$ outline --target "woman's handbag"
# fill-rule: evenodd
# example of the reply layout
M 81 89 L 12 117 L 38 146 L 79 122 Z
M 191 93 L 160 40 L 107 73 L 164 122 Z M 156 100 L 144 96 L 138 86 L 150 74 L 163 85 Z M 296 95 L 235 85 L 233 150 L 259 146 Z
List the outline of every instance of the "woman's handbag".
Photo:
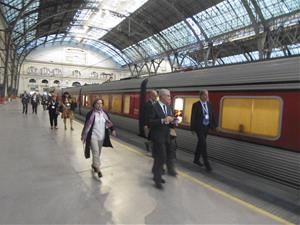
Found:
M 83 144 L 84 155 L 86 159 L 90 158 L 90 149 L 87 149 L 86 147 L 86 143 Z

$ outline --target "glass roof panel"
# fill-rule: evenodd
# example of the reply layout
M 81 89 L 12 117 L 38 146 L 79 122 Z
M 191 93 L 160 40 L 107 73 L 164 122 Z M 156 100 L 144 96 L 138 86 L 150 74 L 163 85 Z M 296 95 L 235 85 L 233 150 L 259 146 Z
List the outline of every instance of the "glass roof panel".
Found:
M 288 44 L 288 48 L 292 55 L 300 55 L 300 42 L 299 44 L 289 45 Z
M 257 51 L 252 51 L 254 52 L 249 52 L 249 53 L 252 57 L 253 60 L 258 60 L 259 58 L 259 52 Z
M 160 32 L 160 34 L 166 38 L 171 45 L 173 49 L 175 49 L 183 47 L 188 45 L 193 44 L 197 42 L 197 40 L 195 36 L 191 30 L 188 26 L 184 21 L 181 21 L 173 26 L 166 29 Z
M 74 18 L 74 25 L 81 25 L 82 28 L 80 32 L 84 33 L 87 36 L 89 36 L 89 38 L 98 39 L 100 38 L 117 25 L 132 13 L 146 2 L 149 0 L 130 0 L 132 1 L 124 0 L 95 0 L 87 4 L 88 7 L 94 7 L 98 9 L 96 10 L 92 9 L 88 9 L 78 10 Z M 77 30 L 71 26 L 69 29 L 70 33 L 77 32 Z M 89 30 L 91 28 L 99 28 L 93 30 L 91 33 Z
M 159 50 L 159 48 L 156 48 L 159 44 L 155 41 L 153 37 L 149 37 L 151 38 L 148 38 L 144 40 L 139 42 L 138 44 L 145 50 L 146 50 L 148 56 L 151 56 L 156 55 L 160 53 Z
M 256 0 L 260 8 L 265 19 L 269 19 L 275 17 L 289 13 L 300 9 L 300 0 Z
M 182 67 L 186 68 L 187 67 L 193 67 L 197 66 L 197 62 L 196 64 L 195 60 L 188 56 L 187 56 L 183 59 L 182 66 Z M 179 59 L 182 60 L 182 58 Z
M 124 54 L 125 54 L 133 61 L 138 61 L 142 60 L 142 58 L 140 54 L 138 53 L 136 49 L 137 48 L 134 44 L 134 46 L 129 47 L 123 50 Z
M 121 66 L 125 65 L 130 62 L 129 58 L 120 51 L 109 44 L 103 41 L 99 41 L 84 39 L 81 44 L 86 46 L 92 49 L 96 50 L 102 54 L 104 53 L 106 55 L 114 61 L 121 65 Z M 71 43 L 78 44 L 78 42 L 70 36 L 64 37 L 64 35 L 57 35 L 57 37 L 54 33 L 54 35 L 49 35 L 47 39 L 47 44 L 58 42 L 66 42 Z M 47 38 L 43 37 L 33 41 L 26 47 L 26 51 L 28 51 L 36 46 L 40 45 L 44 43 L 46 39 Z M 22 51 L 18 51 L 19 55 Z M 24 49 L 23 46 L 22 49 Z
M 238 54 L 240 55 L 235 55 L 231 56 L 223 57 L 220 59 L 226 64 L 230 64 L 235 63 L 246 62 L 248 61 L 243 54 Z
M 8 5 L 3 6 L 4 16 L 5 16 L 7 21 L 10 22 L 11 22 L 16 19 L 21 9 L 31 1 L 29 0 L 1 0 Z M 25 11 L 26 12 L 28 12 L 35 9 L 39 7 L 39 0 L 36 0 L 32 2 Z M 10 6 L 12 7 L 9 7 Z
M 283 49 L 275 48 L 273 50 L 272 48 L 271 57 L 272 58 L 281 57 L 285 56 L 283 51 L 281 50 Z
M 243 5 L 241 0 L 226 0 L 206 10 L 201 12 L 194 16 L 194 18 L 200 25 L 204 30 L 208 37 L 213 37 L 229 32 L 239 29 L 246 26 L 251 25 L 251 21 L 246 10 Z

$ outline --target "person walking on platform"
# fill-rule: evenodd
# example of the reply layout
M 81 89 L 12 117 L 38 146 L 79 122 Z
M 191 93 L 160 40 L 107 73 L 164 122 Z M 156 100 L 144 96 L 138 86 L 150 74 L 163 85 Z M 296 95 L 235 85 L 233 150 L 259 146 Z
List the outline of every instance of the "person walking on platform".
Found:
M 22 95 L 21 99 L 23 107 L 23 109 L 22 113 L 25 114 L 23 113 L 27 114 L 28 109 L 28 105 L 30 98 L 30 97 L 25 90 L 24 93 Z
M 101 151 L 102 147 L 112 147 L 109 135 L 110 131 L 113 136 L 116 136 L 116 133 L 108 115 L 102 108 L 105 102 L 101 99 L 96 99 L 93 103 L 93 108 L 86 116 L 85 123 L 81 135 L 81 139 L 85 145 L 85 158 L 90 158 L 90 149 L 92 152 L 92 164 L 91 166 L 93 171 L 98 174 L 99 179 L 102 175 L 100 168 L 100 159 Z
M 148 140 L 148 141 L 145 142 L 146 149 L 148 152 L 152 151 L 153 145 L 153 144 L 150 138 L 151 132 L 151 128 L 149 124 L 149 114 L 152 112 L 153 104 L 155 104 L 157 100 L 158 95 L 156 91 L 154 90 L 149 90 L 148 93 L 149 99 L 145 104 L 145 116 L 144 131 L 145 135 Z
M 170 107 L 171 101 L 170 91 L 166 89 L 161 89 L 159 92 L 159 96 L 160 100 L 153 105 L 153 109 L 149 116 L 149 124 L 151 128 L 151 135 L 150 137 L 153 142 L 154 160 L 153 168 L 154 176 L 153 180 L 154 180 L 157 189 L 163 189 L 162 183 L 165 183 L 165 181 L 162 177 L 163 166 L 165 162 L 167 166 L 168 174 L 172 176 L 176 176 L 177 174 L 175 170 L 174 163 L 174 150 L 171 145 L 170 128 L 175 126 L 173 124 L 174 118 L 172 115 L 172 111 Z
M 59 106 L 59 102 L 57 101 L 57 97 L 56 95 L 52 95 L 52 98 L 49 100 L 48 105 L 49 116 L 51 129 L 53 129 L 55 126 L 55 129 L 58 129 L 57 124 L 57 118 L 59 114 L 59 110 L 58 112 Z
M 74 130 L 73 125 L 72 127 L 74 116 L 73 110 L 74 111 L 76 107 L 76 103 L 74 102 L 73 101 L 69 93 L 65 91 L 62 97 L 62 106 L 61 104 L 62 110 L 62 116 L 64 123 L 64 129 L 67 130 L 67 126 L 66 124 L 68 119 L 70 120 L 70 124 L 71 130 Z
M 36 93 L 33 93 L 32 97 L 31 98 L 32 112 L 33 113 L 37 114 L 37 109 L 39 102 L 39 98 Z
M 48 94 L 44 94 L 42 97 L 41 105 L 42 104 L 43 105 L 43 109 L 44 111 L 48 109 L 49 102 L 51 99 L 51 98 Z
M 212 169 L 208 160 L 207 151 L 207 144 L 206 139 L 209 128 L 214 129 L 218 126 L 217 125 L 214 115 L 212 106 L 209 102 L 208 90 L 201 90 L 199 94 L 200 94 L 200 101 L 195 102 L 192 107 L 191 120 L 191 126 L 190 124 L 191 131 L 196 133 L 198 138 L 198 141 L 197 146 L 195 151 L 193 163 L 194 163 L 202 167 L 203 165 L 200 161 L 200 157 L 202 156 L 204 165 L 205 165 L 206 169 L 209 173 Z

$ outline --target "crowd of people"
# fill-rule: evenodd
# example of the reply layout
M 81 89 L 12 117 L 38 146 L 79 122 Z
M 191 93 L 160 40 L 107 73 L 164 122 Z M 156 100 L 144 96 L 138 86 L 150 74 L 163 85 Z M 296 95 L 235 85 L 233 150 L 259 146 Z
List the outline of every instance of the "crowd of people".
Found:
M 40 103 L 43 107 L 43 111 L 48 110 L 49 114 L 50 128 L 53 129 L 58 129 L 57 120 L 58 117 L 61 113 L 61 118 L 63 119 L 64 125 L 64 129 L 67 130 L 67 121 L 69 118 L 70 124 L 70 129 L 74 131 L 73 125 L 74 111 L 77 106 L 76 102 L 72 100 L 71 96 L 68 92 L 64 92 L 62 97 L 60 102 L 58 99 L 58 97 L 54 92 L 41 95 L 35 92 L 30 94 L 25 91 L 21 96 L 21 100 L 23 108 L 22 113 L 24 114 L 28 114 L 28 106 L 30 102 L 32 109 L 32 114 L 37 114 L 37 110 Z
M 171 92 L 167 89 L 160 89 L 159 91 L 151 90 L 148 91 L 148 100 L 145 105 L 145 112 L 144 133 L 147 140 L 145 143 L 147 151 L 151 151 L 154 159 L 152 169 L 154 183 L 156 188 L 163 189 L 164 180 L 162 176 L 166 173 L 171 176 L 176 177 L 177 173 L 175 168 L 176 150 L 176 127 L 178 124 L 178 120 L 173 111 L 171 104 Z M 112 122 L 107 112 L 103 111 L 104 99 L 96 99 L 92 105 L 92 109 L 87 113 L 83 129 L 81 135 L 81 139 L 84 144 L 84 154 L 87 159 L 92 155 L 92 162 L 91 169 L 97 174 L 99 178 L 103 176 L 100 167 L 101 163 L 100 158 L 102 147 L 112 147 L 110 139 L 110 135 L 117 136 Z M 193 163 L 201 167 L 205 166 L 205 168 L 209 173 L 212 169 L 208 160 L 206 139 L 209 129 L 216 129 L 217 125 L 214 115 L 212 106 L 209 102 L 208 90 L 201 90 L 199 93 L 199 101 L 195 102 L 192 107 L 190 128 L 193 134 L 197 135 L 198 141 L 195 151 Z M 60 113 L 64 123 L 64 129 L 67 130 L 67 119 L 69 119 L 71 130 L 74 130 L 72 123 L 76 106 L 68 92 L 64 93 L 60 102 L 54 93 L 42 97 L 37 94 L 29 95 L 26 92 L 22 95 L 23 113 L 27 114 L 28 104 L 31 103 L 32 107 L 32 113 L 37 113 L 37 109 L 41 99 L 44 110 L 49 110 L 50 129 L 57 129 L 57 119 Z M 165 172 L 164 165 L 167 167 Z M 201 156 L 203 163 L 200 161 Z
M 154 90 L 148 90 L 148 100 L 145 104 L 145 121 L 143 125 L 145 137 L 148 139 L 145 143 L 147 151 L 151 151 L 154 159 L 152 169 L 154 183 L 156 188 L 163 189 L 164 180 L 162 175 L 166 173 L 171 176 L 176 177 L 177 173 L 175 168 L 176 150 L 176 127 L 178 124 L 178 119 L 174 114 L 171 104 L 171 94 L 169 90 L 165 89 L 160 89 L 158 93 Z M 103 99 L 97 99 L 92 103 L 92 108 L 86 117 L 84 127 L 81 134 L 81 139 L 85 145 L 85 158 L 90 158 L 90 151 L 92 154 L 92 168 L 93 172 L 97 173 L 100 179 L 103 175 L 100 169 L 100 157 L 102 147 L 112 147 L 109 136 L 109 134 L 116 135 L 113 124 L 108 115 L 102 108 L 105 103 Z M 204 166 L 209 173 L 212 169 L 208 160 L 207 153 L 206 137 L 209 129 L 215 129 L 217 125 L 215 119 L 212 106 L 209 102 L 208 94 L 208 90 L 200 90 L 200 100 L 193 104 L 191 118 L 191 129 L 192 133 L 197 135 L 198 141 L 195 151 L 194 158 L 194 163 L 199 166 Z M 199 161 L 202 155 L 203 164 Z M 167 167 L 165 172 L 164 165 Z
M 176 156 L 176 131 L 175 129 L 178 123 L 178 119 L 175 115 L 171 106 L 171 94 L 169 90 L 165 89 L 161 89 L 158 93 L 154 90 L 150 90 L 148 93 L 148 100 L 145 105 L 145 115 L 144 134 L 148 140 L 145 143 L 147 151 L 151 149 L 154 160 L 153 167 L 152 166 L 153 179 L 157 188 L 162 190 L 165 180 L 161 177 L 165 173 L 164 164 L 166 165 L 167 173 L 171 176 L 176 177 L 177 174 L 174 163 Z M 205 168 L 209 173 L 212 169 L 212 168 L 208 160 L 206 139 L 209 129 L 216 129 L 217 125 L 213 111 L 212 105 L 209 102 L 208 90 L 201 90 L 199 93 L 199 101 L 195 102 L 192 107 L 191 120 L 190 128 L 193 134 L 197 135 L 198 141 L 195 151 L 193 163 L 201 167 L 205 166 Z M 200 161 L 200 157 L 202 157 L 203 165 Z

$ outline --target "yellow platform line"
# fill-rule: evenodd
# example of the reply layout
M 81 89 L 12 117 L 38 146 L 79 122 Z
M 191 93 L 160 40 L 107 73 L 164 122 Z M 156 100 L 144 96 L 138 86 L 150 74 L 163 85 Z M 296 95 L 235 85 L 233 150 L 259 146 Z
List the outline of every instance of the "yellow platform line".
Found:
M 183 177 L 207 189 L 219 194 L 220 195 L 237 203 L 255 212 L 271 219 L 282 224 L 289 225 L 297 225 L 295 224 L 290 222 L 265 210 L 256 206 L 230 194 L 215 187 L 209 184 L 202 181 L 198 178 L 196 178 L 186 173 L 179 170 L 177 170 L 178 174 Z M 146 158 L 150 160 L 154 160 L 145 154 L 126 145 L 115 139 L 113 141 L 117 142 L 121 146 L 128 151 L 140 156 Z M 76 121 L 78 123 L 82 125 L 82 124 Z
M 254 205 L 243 200 L 217 188 L 207 183 L 202 181 L 198 178 L 196 178 L 186 173 L 179 170 L 177 170 L 178 174 L 183 177 L 201 186 L 214 192 L 243 206 L 255 212 L 271 219 L 282 224 L 289 225 L 296 225 L 286 220 L 267 211 Z M 116 140 L 113 141 L 115 141 L 125 149 L 130 152 L 134 153 L 142 157 L 145 157 L 152 160 L 152 158 L 150 158 L 146 155 L 137 150 L 136 150 L 125 145 Z

